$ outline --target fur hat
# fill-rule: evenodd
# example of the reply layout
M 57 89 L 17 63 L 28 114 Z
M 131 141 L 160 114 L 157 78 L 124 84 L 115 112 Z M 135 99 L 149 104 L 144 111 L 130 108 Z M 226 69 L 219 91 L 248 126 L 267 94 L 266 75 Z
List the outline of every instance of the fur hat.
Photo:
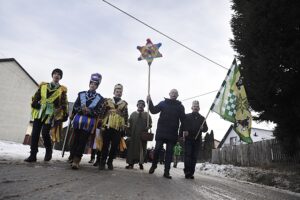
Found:
M 198 100 L 194 100 L 192 103 L 192 106 L 198 106 L 199 108 L 199 101 Z
M 143 104 L 144 108 L 145 106 L 145 101 L 143 100 L 138 100 L 137 105 L 138 107 L 138 104 Z
M 54 73 L 58 73 L 61 77 L 60 79 L 62 79 L 63 75 L 63 73 L 61 69 L 57 68 L 53 70 L 51 76 L 52 76 L 52 78 Z
M 114 87 L 114 91 L 117 89 L 121 89 L 123 92 L 123 88 L 122 84 L 116 84 Z
M 97 73 L 95 73 L 91 75 L 90 83 L 93 82 L 97 83 L 98 86 L 101 82 L 102 78 L 101 74 Z

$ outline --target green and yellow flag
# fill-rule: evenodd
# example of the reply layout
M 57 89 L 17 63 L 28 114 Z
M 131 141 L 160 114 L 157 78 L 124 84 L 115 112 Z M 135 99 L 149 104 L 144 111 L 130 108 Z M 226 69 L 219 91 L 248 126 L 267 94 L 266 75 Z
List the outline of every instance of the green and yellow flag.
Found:
M 249 110 L 249 106 L 245 89 L 243 83 L 243 78 L 240 73 L 239 68 L 237 64 L 235 58 L 231 67 L 228 72 L 226 77 L 222 84 L 222 85 L 211 107 L 211 110 L 217 113 L 224 119 L 233 123 L 234 123 L 234 130 L 239 136 L 241 140 L 247 143 L 252 143 L 251 136 L 250 138 L 252 118 L 251 113 Z

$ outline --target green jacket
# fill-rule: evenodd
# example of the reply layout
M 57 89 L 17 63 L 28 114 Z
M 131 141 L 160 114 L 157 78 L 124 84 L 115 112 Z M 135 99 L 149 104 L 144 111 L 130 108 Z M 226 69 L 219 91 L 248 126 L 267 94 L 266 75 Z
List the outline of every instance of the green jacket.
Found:
M 174 147 L 174 155 L 176 156 L 180 156 L 182 152 L 182 148 L 180 144 L 176 144 Z

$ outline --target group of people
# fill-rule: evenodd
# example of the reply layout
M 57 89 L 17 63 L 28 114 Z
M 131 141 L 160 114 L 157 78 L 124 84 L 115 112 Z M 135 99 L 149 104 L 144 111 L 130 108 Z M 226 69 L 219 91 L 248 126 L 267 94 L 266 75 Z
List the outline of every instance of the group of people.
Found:
M 147 132 L 152 126 L 152 121 L 149 113 L 144 111 L 146 104 L 144 100 L 138 100 L 137 105 L 137 110 L 128 117 L 128 103 L 121 98 L 123 93 L 123 87 L 120 83 L 115 85 L 112 98 L 105 98 L 96 92 L 102 80 L 102 76 L 98 73 L 92 74 L 89 83 L 89 89 L 86 91 L 79 92 L 73 108 L 71 116 L 68 116 L 68 111 L 67 88 L 59 83 L 63 75 L 62 69 L 54 69 L 52 72 L 52 81 L 49 83 L 41 83 L 38 89 L 32 99 L 32 114 L 33 124 L 30 156 L 24 160 L 27 162 L 36 162 L 36 157 L 38 150 L 38 143 L 41 131 L 46 151 L 44 161 L 50 161 L 52 157 L 52 145 L 50 131 L 58 135 L 63 123 L 70 117 L 74 131 L 74 138 L 71 147 L 69 161 L 70 159 L 72 169 L 78 169 L 83 154 L 88 141 L 89 137 L 95 135 L 95 132 L 100 130 L 101 140 L 101 146 L 97 151 L 102 153 L 97 155 L 99 170 L 109 169 L 114 170 L 113 161 L 116 156 L 122 138 L 126 135 L 129 139 L 129 147 L 126 161 L 127 163 L 126 169 L 133 169 L 135 164 L 139 164 L 140 170 L 144 169 L 143 165 L 144 159 L 147 149 L 147 140 L 142 140 L 141 136 L 143 132 Z M 158 104 L 154 105 L 150 96 L 147 96 L 147 102 L 151 113 L 154 114 L 160 113 L 156 129 L 154 154 L 149 174 L 153 174 L 159 161 L 159 154 L 165 143 L 166 147 L 163 177 L 171 179 L 170 170 L 174 148 L 178 140 L 183 140 L 185 149 L 184 154 L 184 168 L 185 178 L 190 179 L 194 178 L 195 167 L 199 150 L 202 140 L 201 133 L 208 130 L 204 117 L 199 114 L 200 107 L 198 101 L 193 101 L 192 106 L 192 113 L 185 114 L 185 109 L 181 102 L 177 100 L 178 96 L 178 90 L 172 89 L 169 94 L 170 98 L 166 98 Z

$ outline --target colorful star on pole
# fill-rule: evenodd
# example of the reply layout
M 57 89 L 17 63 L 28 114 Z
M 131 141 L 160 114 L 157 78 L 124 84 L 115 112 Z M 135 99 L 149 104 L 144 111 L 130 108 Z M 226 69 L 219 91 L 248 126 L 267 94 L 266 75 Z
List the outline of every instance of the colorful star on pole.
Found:
M 137 46 L 137 49 L 141 52 L 141 56 L 137 59 L 140 61 L 141 60 L 146 60 L 149 66 L 150 66 L 154 58 L 162 57 L 162 55 L 159 51 L 159 49 L 161 45 L 161 43 L 155 44 L 152 43 L 150 39 L 147 39 L 147 42 L 145 46 Z

